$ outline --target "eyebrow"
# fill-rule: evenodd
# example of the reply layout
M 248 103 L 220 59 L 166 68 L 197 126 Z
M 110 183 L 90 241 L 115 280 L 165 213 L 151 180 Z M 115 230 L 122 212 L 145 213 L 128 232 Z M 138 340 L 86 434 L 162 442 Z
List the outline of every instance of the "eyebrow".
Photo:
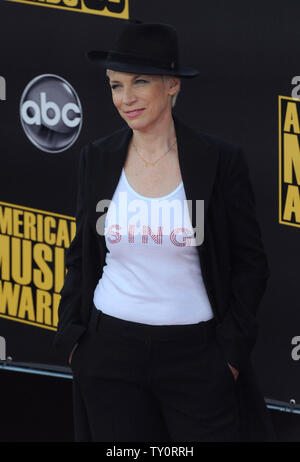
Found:
M 110 83 L 121 83 L 117 80 L 110 80 Z M 142 76 L 142 74 L 138 75 L 135 75 L 131 78 L 134 79 L 138 77 Z M 108 78 L 109 80 L 109 76 L 107 76 Z

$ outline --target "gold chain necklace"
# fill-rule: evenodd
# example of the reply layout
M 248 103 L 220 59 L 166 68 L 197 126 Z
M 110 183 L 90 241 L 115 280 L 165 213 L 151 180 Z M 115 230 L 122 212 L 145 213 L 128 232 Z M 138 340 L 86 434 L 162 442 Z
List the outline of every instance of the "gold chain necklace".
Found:
M 155 166 L 159 161 L 163 157 L 171 150 L 176 143 L 177 140 L 176 139 L 174 143 L 160 158 L 153 162 L 147 161 L 144 159 L 138 151 L 136 147 L 134 141 L 133 144 L 135 149 L 137 153 L 141 158 L 144 162 L 145 163 L 145 167 L 149 167 L 147 166 L 150 165 Z

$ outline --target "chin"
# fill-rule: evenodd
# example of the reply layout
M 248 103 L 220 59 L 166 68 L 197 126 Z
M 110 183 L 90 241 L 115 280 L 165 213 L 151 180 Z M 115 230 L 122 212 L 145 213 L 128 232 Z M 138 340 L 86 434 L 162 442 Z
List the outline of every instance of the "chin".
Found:
M 149 122 L 141 120 L 135 119 L 131 119 L 127 118 L 126 121 L 128 125 L 132 128 L 137 130 L 140 129 L 145 128 L 149 123 Z

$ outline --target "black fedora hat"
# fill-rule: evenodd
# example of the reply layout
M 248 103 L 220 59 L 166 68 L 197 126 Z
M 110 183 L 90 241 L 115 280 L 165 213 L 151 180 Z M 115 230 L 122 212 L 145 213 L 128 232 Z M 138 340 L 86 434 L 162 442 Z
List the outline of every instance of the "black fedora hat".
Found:
M 108 51 L 93 50 L 86 53 L 87 59 L 100 67 L 122 72 L 148 74 L 156 74 L 171 75 L 186 78 L 192 78 L 199 75 L 199 71 L 193 68 L 180 66 L 177 31 L 173 26 L 163 23 L 147 23 L 137 20 L 129 20 L 125 25 L 116 40 L 113 47 Z

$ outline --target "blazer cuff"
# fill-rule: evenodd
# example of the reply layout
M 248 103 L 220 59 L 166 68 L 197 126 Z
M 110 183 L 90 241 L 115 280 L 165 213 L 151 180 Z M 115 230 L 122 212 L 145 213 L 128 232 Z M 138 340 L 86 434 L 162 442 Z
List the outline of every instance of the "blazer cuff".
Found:
M 57 351 L 64 362 L 69 367 L 70 367 L 68 362 L 69 356 L 73 347 L 80 337 L 85 333 L 88 328 L 81 324 L 70 324 L 63 330 L 57 332 L 52 343 L 52 347 Z

